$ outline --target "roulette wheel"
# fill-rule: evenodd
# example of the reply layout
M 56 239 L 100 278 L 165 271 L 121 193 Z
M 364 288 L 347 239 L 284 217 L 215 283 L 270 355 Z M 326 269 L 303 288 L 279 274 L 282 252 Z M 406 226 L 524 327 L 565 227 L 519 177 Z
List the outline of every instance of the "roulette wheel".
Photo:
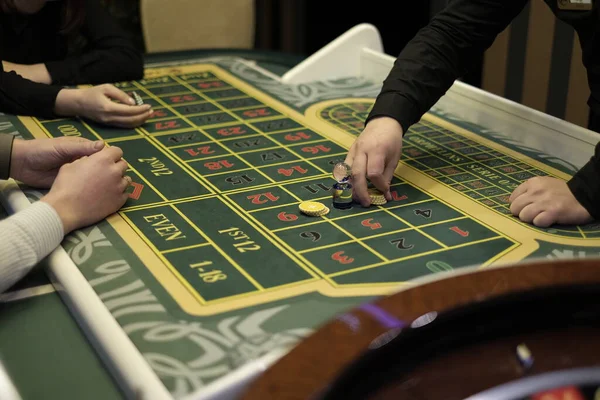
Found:
M 340 314 L 295 348 L 251 385 L 244 398 L 313 399 L 331 400 L 344 399 L 387 399 L 552 400 L 600 399 L 600 260 L 589 259 L 580 261 L 536 262 L 485 269 L 477 269 L 421 283 Z

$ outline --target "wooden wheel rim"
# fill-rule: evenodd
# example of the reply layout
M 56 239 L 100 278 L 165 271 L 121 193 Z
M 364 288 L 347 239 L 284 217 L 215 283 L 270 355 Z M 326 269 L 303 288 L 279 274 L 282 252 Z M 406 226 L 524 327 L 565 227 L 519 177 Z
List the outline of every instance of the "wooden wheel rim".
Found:
M 473 303 L 482 302 L 501 296 L 562 285 L 576 285 L 600 283 L 600 259 L 584 259 L 580 260 L 549 261 L 543 260 L 484 269 L 473 269 L 436 276 L 416 282 L 414 286 L 402 289 L 396 293 L 358 307 L 333 319 L 304 341 L 299 344 L 255 381 L 243 395 L 241 399 L 302 399 L 317 398 L 320 392 L 330 383 L 377 338 L 388 332 L 394 325 L 394 321 L 412 321 L 434 310 L 442 312 Z M 325 354 L 335 354 L 335 358 L 322 356 Z

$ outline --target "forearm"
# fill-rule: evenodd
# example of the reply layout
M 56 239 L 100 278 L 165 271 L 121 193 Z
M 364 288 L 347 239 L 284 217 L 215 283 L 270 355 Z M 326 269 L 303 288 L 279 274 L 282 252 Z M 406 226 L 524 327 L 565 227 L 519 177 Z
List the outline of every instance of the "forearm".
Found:
M 446 8 L 432 20 L 428 26 L 422 29 L 400 54 L 385 82 L 367 121 L 376 116 L 388 116 L 397 120 L 405 132 L 427 112 L 451 86 L 454 82 L 473 66 L 478 57 L 492 44 L 495 38 L 518 14 L 527 2 L 527 0 L 454 0 L 449 2 Z
M 54 209 L 45 202 L 38 202 L 0 222 L 0 293 L 4 292 L 27 274 L 32 268 L 57 247 L 58 247 L 63 239 L 63 226 L 60 218 Z
M 80 89 L 62 89 L 58 94 L 56 99 L 54 112 L 60 116 L 78 116 L 80 113 L 82 105 L 81 92 L 83 91 Z
M 9 72 L 14 72 L 20 76 L 33 82 L 44 84 L 52 84 L 52 79 L 45 64 L 39 64 L 27 65 L 17 64 L 5 61 L 2 61 L 4 71 Z
M 576 199 L 589 213 L 595 220 L 600 220 L 600 142 L 596 146 L 594 155 L 568 182 L 568 186 Z
M 57 86 L 41 84 L 25 79 L 14 72 L 10 72 L 0 71 L 0 112 L 10 113 L 10 114 L 52 118 L 56 116 L 54 109 L 56 98 L 59 92 L 62 88 Z

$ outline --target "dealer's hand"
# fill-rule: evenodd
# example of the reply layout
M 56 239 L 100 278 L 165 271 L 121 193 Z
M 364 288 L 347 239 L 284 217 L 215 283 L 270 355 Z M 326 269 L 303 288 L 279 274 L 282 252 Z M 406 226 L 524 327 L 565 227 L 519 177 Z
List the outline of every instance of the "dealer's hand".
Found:
M 365 128 L 353 144 L 346 158 L 345 162 L 352 167 L 352 181 L 355 199 L 366 207 L 370 205 L 370 200 L 367 190 L 367 177 L 379 191 L 383 192 L 387 200 L 391 201 L 390 185 L 402 151 L 403 128 L 395 119 L 388 117 L 378 117 L 369 121 Z
M 588 223 L 593 219 L 588 212 L 576 199 L 568 187 L 566 181 L 551 177 L 536 177 L 530 179 L 523 183 L 514 190 L 509 199 L 512 214 L 519 217 L 522 221 L 527 222 L 540 227 L 548 227 L 554 224 L 576 225 Z

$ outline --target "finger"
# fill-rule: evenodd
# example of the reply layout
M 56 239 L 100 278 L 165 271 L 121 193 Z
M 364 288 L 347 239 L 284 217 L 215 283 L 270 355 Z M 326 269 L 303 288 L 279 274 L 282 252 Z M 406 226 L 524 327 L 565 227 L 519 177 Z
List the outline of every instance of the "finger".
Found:
M 103 92 L 106 96 L 114 100 L 118 100 L 124 105 L 128 105 L 132 106 L 135 105 L 135 100 L 125 92 L 111 84 L 107 84 L 102 86 Z
M 353 161 L 355 153 L 355 147 L 353 144 L 350 148 L 348 153 L 344 161 L 347 165 L 352 166 Z
M 509 198 L 509 203 L 512 203 L 518 197 L 527 192 L 528 186 L 528 182 L 523 182 L 525 183 L 520 184 L 513 192 Z
M 62 140 L 57 147 L 57 150 L 65 162 L 70 162 L 85 156 L 91 155 L 101 150 L 105 147 L 105 143 L 101 140 L 93 141 L 81 138 L 84 140 Z
M 532 203 L 533 203 L 534 200 L 531 195 L 525 194 L 523 194 L 515 199 L 510 205 L 510 210 L 512 214 L 516 216 L 519 215 L 522 210 L 527 206 Z
M 519 214 L 519 219 L 524 222 L 531 223 L 537 215 L 539 215 L 543 210 L 540 206 L 534 203 L 531 203 L 523 208 Z
M 133 106 L 111 102 L 109 101 L 110 104 L 106 106 L 106 112 L 109 116 L 108 118 L 115 117 L 125 117 L 146 116 L 146 115 L 150 116 L 151 112 L 151 105 L 146 104 L 139 106 Z
M 543 211 L 537 215 L 532 221 L 535 226 L 546 228 L 552 225 L 557 222 L 555 217 L 554 214 L 548 211 Z
M 124 191 L 123 192 L 130 186 L 132 182 L 132 178 L 128 176 L 123 176 L 123 177 L 120 183 L 120 191 Z
M 121 104 L 110 101 L 110 105 L 107 105 L 109 113 L 117 115 L 138 115 L 150 110 L 152 105 L 146 104 L 139 106 L 135 105 L 135 101 L 126 93 L 112 85 L 103 85 L 103 92 L 109 99 L 118 100 Z
M 70 141 L 73 142 L 81 142 L 81 143 L 85 142 L 89 142 L 89 139 L 83 138 L 84 137 L 68 136 L 64 136 L 60 137 L 51 139 L 48 140 L 56 140 L 66 142 Z
M 395 170 L 398 164 L 397 160 L 396 162 L 388 162 L 388 163 L 385 168 L 383 175 L 383 177 L 388 184 L 388 190 L 384 194 L 387 200 L 391 202 L 392 198 L 390 190 L 390 186 L 393 179 Z
M 75 160 L 74 160 L 71 162 L 69 164 L 76 164 L 81 162 L 87 159 L 88 157 L 89 156 L 84 156 L 79 158 Z M 68 165 L 68 164 L 64 164 L 67 165 Z
M 129 198 L 129 193 L 123 191 L 121 201 L 121 205 L 120 203 L 119 209 L 126 203 Z
M 129 193 L 125 192 L 127 191 L 122 191 L 124 192 L 121 195 L 121 202 L 117 210 L 116 211 L 125 205 L 125 204 L 129 198 Z
M 124 176 L 129 167 L 128 163 L 123 159 L 120 159 L 120 160 L 116 162 L 116 167 L 119 172 Z
M 123 151 L 119 147 L 113 146 L 111 146 L 106 148 L 101 152 L 97 155 L 101 155 L 116 163 L 118 161 L 122 159 L 123 155 Z
M 367 155 L 362 152 L 357 152 L 354 158 L 354 163 L 352 167 L 352 182 L 355 195 L 357 199 L 364 207 L 368 207 L 370 204 L 370 198 L 368 194 L 366 177 Z
M 383 154 L 379 153 L 380 154 L 372 154 L 368 156 L 367 163 L 367 176 L 369 180 L 380 192 L 385 193 L 389 192 L 389 183 L 384 177 L 385 163 L 385 159 Z
M 146 113 L 133 116 L 113 116 L 106 119 L 105 123 L 116 127 L 129 128 L 134 128 L 139 126 L 145 123 L 149 118 L 151 114 L 151 111 L 144 112 Z

